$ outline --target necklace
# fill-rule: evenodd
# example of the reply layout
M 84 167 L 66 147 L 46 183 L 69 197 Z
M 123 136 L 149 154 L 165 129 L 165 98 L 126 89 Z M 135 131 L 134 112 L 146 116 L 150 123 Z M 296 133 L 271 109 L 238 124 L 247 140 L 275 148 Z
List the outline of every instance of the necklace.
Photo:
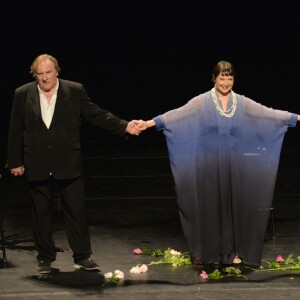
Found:
M 220 114 L 221 115 L 228 118 L 231 118 L 234 114 L 236 110 L 237 104 L 237 100 L 236 95 L 232 90 L 233 102 L 232 107 L 225 112 L 220 105 L 216 95 L 215 88 L 212 88 L 211 91 L 211 95 L 214 103 L 217 110 Z M 226 112 L 229 112 L 230 110 L 231 112 L 227 114 Z

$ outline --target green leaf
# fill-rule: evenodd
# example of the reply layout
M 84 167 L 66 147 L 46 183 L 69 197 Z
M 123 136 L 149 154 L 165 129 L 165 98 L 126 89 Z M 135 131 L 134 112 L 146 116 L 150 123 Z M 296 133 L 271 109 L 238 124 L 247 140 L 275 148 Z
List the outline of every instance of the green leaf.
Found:
M 269 265 L 271 268 L 276 268 L 274 269 L 278 268 L 281 268 L 280 264 L 278 262 L 274 261 L 275 262 L 270 262 Z
M 208 278 L 211 279 L 217 280 L 223 277 L 221 274 L 221 272 L 217 269 L 215 269 L 212 273 L 208 274 Z
M 118 284 L 119 280 L 120 282 L 119 278 L 114 275 L 111 277 L 106 279 L 107 283 L 114 285 Z
M 290 270 L 300 270 L 300 263 L 296 263 L 298 264 L 295 264 L 289 267 Z
M 241 270 L 238 268 L 230 266 L 231 267 L 227 267 L 223 269 L 225 273 L 232 274 L 240 275 L 241 274 Z
M 286 260 L 285 261 L 286 266 L 288 264 L 294 264 L 295 262 L 294 257 L 293 259 L 293 254 L 290 254 Z
M 152 251 L 152 249 L 151 251 L 148 247 L 144 247 L 140 250 L 142 250 L 142 254 L 147 255 L 151 255 Z
M 163 251 L 159 249 L 157 249 L 153 251 L 153 255 L 151 256 L 162 256 L 163 255 Z

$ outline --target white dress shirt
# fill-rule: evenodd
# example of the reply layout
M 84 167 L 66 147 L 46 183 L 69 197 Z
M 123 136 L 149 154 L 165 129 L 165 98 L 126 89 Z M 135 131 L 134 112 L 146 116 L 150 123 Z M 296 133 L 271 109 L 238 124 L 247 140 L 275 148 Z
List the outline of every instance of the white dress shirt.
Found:
M 41 112 L 42 118 L 47 128 L 49 128 L 52 120 L 55 108 L 56 100 L 57 96 L 57 92 L 59 84 L 59 82 L 57 79 L 57 84 L 54 92 L 51 98 L 50 102 L 49 103 L 47 99 L 42 93 L 42 91 L 39 86 L 38 86 L 40 102 Z

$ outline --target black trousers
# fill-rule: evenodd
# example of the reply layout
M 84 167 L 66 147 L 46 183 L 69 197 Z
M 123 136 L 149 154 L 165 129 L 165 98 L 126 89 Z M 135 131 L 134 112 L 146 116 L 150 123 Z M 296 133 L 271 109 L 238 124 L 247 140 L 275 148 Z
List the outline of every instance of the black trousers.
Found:
M 36 250 L 38 251 L 37 259 L 52 263 L 56 258 L 56 249 L 52 234 L 52 215 L 54 187 L 57 187 L 61 200 L 61 204 L 64 214 L 66 229 L 69 245 L 73 252 L 73 257 L 75 262 L 81 259 L 89 258 L 91 254 L 91 246 L 89 228 L 86 218 L 85 197 L 84 183 L 82 176 L 76 178 L 63 180 L 57 180 L 51 177 L 49 179 L 40 181 L 30 181 L 29 185 L 31 200 L 33 219 L 33 232 Z

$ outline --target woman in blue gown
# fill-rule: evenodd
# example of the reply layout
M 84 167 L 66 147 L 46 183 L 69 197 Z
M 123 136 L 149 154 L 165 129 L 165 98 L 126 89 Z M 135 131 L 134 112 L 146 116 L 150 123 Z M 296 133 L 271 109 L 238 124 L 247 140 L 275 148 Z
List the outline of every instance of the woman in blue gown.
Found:
M 195 97 L 183 106 L 160 115 L 148 121 L 140 120 L 139 125 L 141 131 L 153 126 L 162 131 L 166 137 L 172 172 L 174 178 L 181 224 L 193 264 L 197 266 L 213 263 L 230 265 L 242 262 L 258 268 L 261 261 L 264 240 L 269 218 L 283 139 L 288 127 L 295 126 L 299 119 L 298 115 L 287 112 L 266 107 L 242 95 L 236 94 L 232 89 L 235 77 L 235 70 L 230 62 L 220 61 L 213 69 L 213 77 L 214 87 L 209 91 Z

